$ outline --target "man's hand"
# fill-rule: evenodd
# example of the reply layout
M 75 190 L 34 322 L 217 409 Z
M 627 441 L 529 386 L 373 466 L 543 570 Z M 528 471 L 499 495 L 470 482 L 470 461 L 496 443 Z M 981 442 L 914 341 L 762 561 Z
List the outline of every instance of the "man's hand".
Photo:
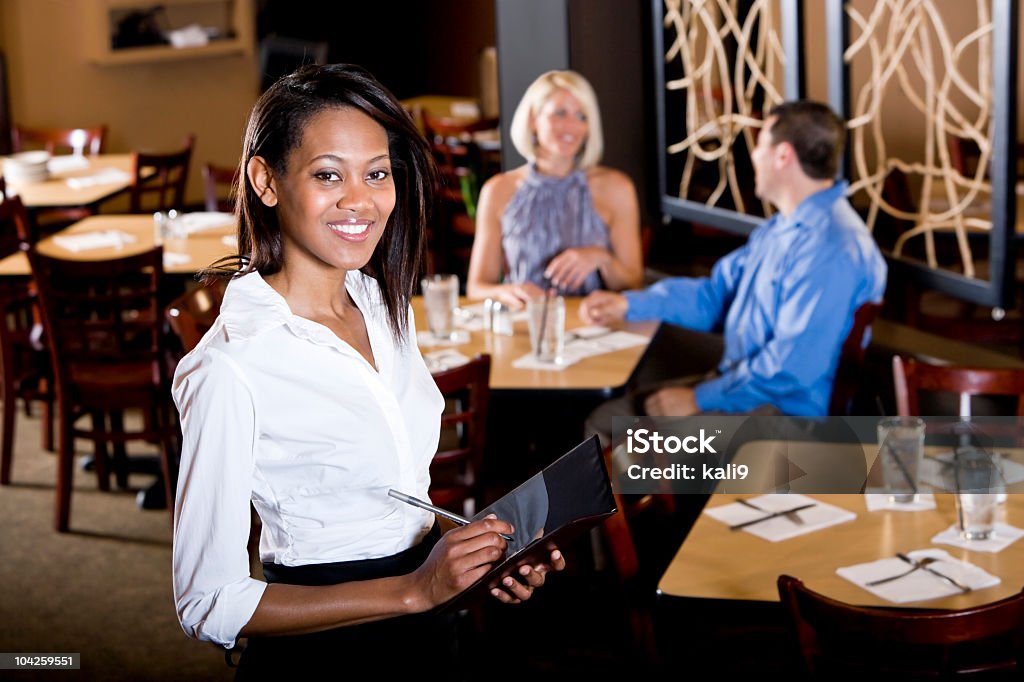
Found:
M 623 320 L 628 310 L 628 301 L 624 295 L 617 293 L 605 291 L 594 291 L 582 300 L 579 310 L 579 316 L 586 324 L 605 325 Z
M 645 399 L 644 408 L 647 415 L 652 416 L 689 416 L 699 413 L 700 409 L 695 398 L 695 393 L 693 389 L 684 387 L 674 387 L 662 389 L 651 394 Z

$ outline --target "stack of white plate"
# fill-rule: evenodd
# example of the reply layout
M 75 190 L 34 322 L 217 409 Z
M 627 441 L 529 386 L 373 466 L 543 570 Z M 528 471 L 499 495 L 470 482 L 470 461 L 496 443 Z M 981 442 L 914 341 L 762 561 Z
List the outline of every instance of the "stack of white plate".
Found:
M 48 162 L 51 156 L 45 151 L 31 151 L 12 155 L 3 159 L 3 175 L 8 182 L 13 184 L 40 182 L 49 178 Z

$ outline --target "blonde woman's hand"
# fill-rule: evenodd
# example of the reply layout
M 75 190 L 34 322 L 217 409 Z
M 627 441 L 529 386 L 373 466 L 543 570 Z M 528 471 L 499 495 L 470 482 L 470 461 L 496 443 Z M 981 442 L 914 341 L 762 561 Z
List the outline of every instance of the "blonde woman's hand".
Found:
M 545 271 L 545 275 L 551 282 L 554 287 L 566 290 L 574 290 L 580 288 L 590 274 L 609 262 L 612 258 L 611 252 L 601 247 L 593 246 L 569 248 L 563 251 L 550 261 Z
M 514 311 L 523 309 L 528 301 L 537 299 L 544 296 L 544 290 L 531 282 L 524 282 L 520 283 L 503 285 L 497 292 L 495 297 Z

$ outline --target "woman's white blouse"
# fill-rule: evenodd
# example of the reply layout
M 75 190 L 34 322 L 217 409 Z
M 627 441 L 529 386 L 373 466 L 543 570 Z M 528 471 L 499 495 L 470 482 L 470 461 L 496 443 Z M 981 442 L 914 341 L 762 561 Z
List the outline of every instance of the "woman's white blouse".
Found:
M 255 610 L 267 584 L 251 578 L 246 547 L 250 526 L 250 499 L 263 520 L 260 560 L 291 566 L 384 557 L 417 544 L 433 525 L 433 515 L 388 497 L 389 487 L 426 499 L 429 483 L 429 464 L 436 451 L 443 400 L 414 343 L 395 344 L 375 280 L 355 271 L 346 276 L 346 288 L 363 314 L 377 368 L 325 326 L 292 314 L 285 300 L 255 272 L 229 283 L 219 318 L 197 347 L 178 363 L 172 393 L 181 417 L 183 444 L 176 499 L 173 553 L 173 587 L 179 619 L 187 635 L 230 647 Z M 409 311 L 410 337 L 416 329 Z

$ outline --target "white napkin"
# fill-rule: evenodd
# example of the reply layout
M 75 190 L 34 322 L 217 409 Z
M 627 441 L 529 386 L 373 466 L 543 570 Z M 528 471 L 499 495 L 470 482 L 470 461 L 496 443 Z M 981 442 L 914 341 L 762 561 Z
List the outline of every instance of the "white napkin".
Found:
M 53 236 L 54 243 L 66 250 L 74 252 L 104 248 L 120 248 L 127 244 L 136 242 L 135 236 L 118 230 L 109 230 L 77 234 Z
M 427 348 L 437 346 L 453 346 L 462 345 L 468 343 L 470 339 L 470 335 L 468 331 L 462 330 L 457 330 L 453 333 L 451 338 L 437 338 L 430 332 L 426 330 L 417 331 L 417 345 L 421 348 Z
M 205 230 L 226 227 L 231 227 L 235 225 L 235 220 L 233 214 L 224 212 L 193 212 L 178 217 L 176 221 L 183 226 L 184 230 L 187 234 L 191 234 Z
M 599 355 L 649 343 L 649 339 L 644 336 L 623 331 L 612 332 L 606 328 L 598 327 L 584 327 L 571 330 L 566 333 L 567 342 L 564 348 L 564 353 L 576 361 L 585 358 Z
M 233 248 L 237 248 L 238 244 L 236 235 L 226 235 L 221 238 L 222 244 Z
M 934 543 L 951 545 L 974 551 L 993 553 L 1001 551 L 1017 540 L 1024 536 L 1024 530 L 1001 522 L 997 522 L 992 533 L 987 540 L 966 540 L 960 537 L 959 528 L 956 524 L 937 534 L 930 540 Z
M 470 358 L 455 350 L 448 348 L 424 354 L 424 359 L 428 369 L 432 374 L 461 366 L 470 362 Z
M 209 43 L 209 37 L 206 31 L 198 24 L 191 24 L 180 29 L 168 31 L 166 36 L 173 47 L 178 48 L 196 47 L 205 45 Z
M 131 181 L 131 175 L 124 171 L 114 168 L 106 168 L 94 174 L 69 178 L 65 180 L 66 184 L 73 189 L 80 189 L 97 185 Z
M 913 566 L 895 556 L 875 561 L 837 569 L 838 575 L 881 598 L 894 603 L 902 603 L 927 600 L 956 595 L 962 593 L 954 585 L 922 569 L 916 570 L 901 578 L 870 587 L 865 583 L 907 572 Z M 999 578 L 970 563 L 955 559 L 942 549 L 929 548 L 906 553 L 911 559 L 918 560 L 927 557 L 933 557 L 941 560 L 930 564 L 928 568 L 946 575 L 960 583 L 975 590 L 991 587 L 1001 583 Z
M 772 512 L 783 511 L 812 503 L 816 506 L 796 512 L 796 516 L 804 523 L 798 523 L 786 516 L 781 516 L 748 526 L 741 529 L 771 542 L 785 540 L 855 519 L 856 513 L 798 494 L 770 494 L 748 499 L 748 502 L 765 511 L 754 509 L 738 502 L 706 509 L 704 513 L 730 526 L 763 517 Z
M 932 510 L 936 508 L 936 502 L 933 494 L 929 493 L 918 493 L 913 501 L 904 503 L 891 501 L 891 496 L 887 493 L 881 493 L 869 492 L 865 494 L 865 500 L 868 511 L 890 510 L 895 511 L 907 511 L 905 512 Z
M 187 264 L 192 260 L 188 254 L 175 252 L 165 251 L 163 254 L 163 264 L 165 268 Z
M 538 358 L 535 354 L 531 352 L 513 361 L 512 366 L 518 369 L 555 371 L 561 371 L 565 369 L 569 366 L 576 363 L 579 359 L 564 355 L 559 362 L 544 361 Z
M 953 462 L 955 456 L 951 450 L 932 457 L 923 458 L 919 470 L 919 477 L 920 481 L 939 490 L 950 491 L 956 491 Z M 1024 465 L 1010 459 L 999 453 L 993 453 L 993 459 L 1002 473 L 1004 481 L 1008 485 L 1024 481 Z
M 89 168 L 90 164 L 86 157 L 77 155 L 63 155 L 50 158 L 47 164 L 49 171 L 54 174 Z

